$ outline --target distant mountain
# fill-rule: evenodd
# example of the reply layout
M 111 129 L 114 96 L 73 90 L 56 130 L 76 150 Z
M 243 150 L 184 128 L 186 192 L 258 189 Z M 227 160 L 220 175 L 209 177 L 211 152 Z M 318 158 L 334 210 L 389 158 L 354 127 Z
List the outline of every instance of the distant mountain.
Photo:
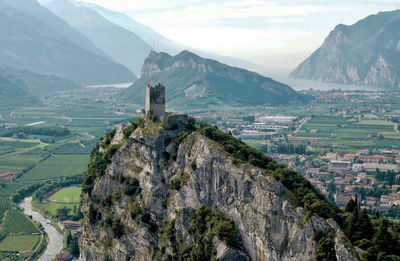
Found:
M 41 1 L 41 4 L 53 13 L 63 19 L 73 27 L 78 30 L 91 40 L 100 50 L 107 54 L 115 60 L 128 68 L 134 73 L 139 74 L 144 60 L 150 52 L 151 48 L 149 44 L 148 44 L 133 32 L 126 29 L 110 21 L 95 11 L 80 3 L 70 0 L 47 0 L 45 1 Z
M 169 39 L 160 34 L 150 27 L 143 24 L 139 23 L 129 16 L 125 14 L 104 8 L 94 4 L 81 2 L 79 4 L 87 7 L 95 11 L 108 20 L 136 34 L 140 37 L 157 52 L 164 52 L 175 55 L 184 50 L 188 50 L 208 58 L 224 62 L 232 66 L 236 66 L 259 72 L 263 72 L 266 70 L 261 66 L 242 59 L 220 55 L 196 49 Z
M 150 27 L 143 24 L 139 23 L 129 16 L 123 13 L 118 12 L 104 8 L 100 6 L 94 4 L 81 2 L 79 4 L 91 9 L 95 11 L 102 16 L 111 22 L 120 26 L 136 34 L 142 39 L 150 46 L 156 50 L 169 53 L 176 54 L 184 49 L 183 45 L 180 44 L 163 36 Z
M 125 67 L 100 54 L 101 52 L 84 36 L 76 30 L 69 26 L 66 22 L 54 15 L 44 8 L 35 0 L 1 0 L 0 5 L 0 65 L 15 68 L 22 70 L 28 70 L 43 74 L 52 74 L 77 82 L 84 84 L 97 84 L 113 82 L 126 82 L 133 81 L 137 78 Z
M 26 91 L 21 88 L 21 87 L 14 83 L 13 83 L 6 78 L 1 75 L 0 76 L 0 108 L 3 108 L 7 106 L 21 105 L 34 103 L 38 101 L 38 99 L 31 95 Z
M 39 97 L 48 95 L 59 91 L 63 91 L 80 88 L 81 86 L 71 81 L 58 77 L 54 75 L 45 75 L 36 73 L 26 70 L 18 70 L 6 67 L 2 67 L 4 68 L 0 68 L 0 74 L 11 82 L 21 87 L 24 91 L 28 92 L 32 95 L 39 96 Z
M 303 62 L 291 73 L 291 77 L 341 83 L 373 85 L 385 87 L 400 88 L 400 10 L 388 12 L 381 12 L 375 15 L 369 16 L 350 26 L 340 24 L 333 30 L 325 40 L 322 46 Z
M 20 11 L 30 15 L 31 16 L 41 23 L 46 25 L 52 29 L 56 32 L 61 34 L 71 42 L 76 45 L 80 47 L 88 50 L 93 53 L 105 56 L 87 37 L 82 34 L 77 30 L 73 28 L 63 20 L 56 16 L 45 8 L 38 4 L 37 0 L 3 0 L 4 2 Z
M 169 106 L 184 106 L 185 104 L 189 106 L 225 105 L 249 105 L 278 104 L 301 101 L 305 98 L 286 85 L 252 72 L 242 69 L 229 66 L 210 59 L 205 59 L 187 51 L 184 51 L 175 56 L 171 56 L 165 53 L 158 53 L 152 52 L 145 61 L 142 69 L 141 78 L 132 86 L 123 92 L 124 98 L 142 104 L 145 94 L 145 86 L 148 84 L 155 84 L 159 82 L 165 85 L 167 89 L 167 101 Z

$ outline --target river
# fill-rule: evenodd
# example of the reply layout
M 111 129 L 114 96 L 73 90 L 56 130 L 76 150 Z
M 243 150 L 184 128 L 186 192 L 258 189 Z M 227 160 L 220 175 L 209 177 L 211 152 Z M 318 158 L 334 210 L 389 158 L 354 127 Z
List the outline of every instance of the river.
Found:
M 24 209 L 24 214 L 31 216 L 34 221 L 41 223 L 45 231 L 48 236 L 49 240 L 47 247 L 44 253 L 38 260 L 41 261 L 50 261 L 55 258 L 56 255 L 62 250 L 63 246 L 63 234 L 59 232 L 50 224 L 50 220 L 47 219 L 39 213 L 33 210 L 31 205 L 32 197 L 27 197 L 18 205 Z

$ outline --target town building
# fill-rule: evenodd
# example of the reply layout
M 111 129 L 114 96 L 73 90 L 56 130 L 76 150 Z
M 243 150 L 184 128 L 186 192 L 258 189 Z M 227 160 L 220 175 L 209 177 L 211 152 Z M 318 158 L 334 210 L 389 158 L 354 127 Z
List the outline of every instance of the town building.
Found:
M 338 170 L 343 171 L 350 170 L 351 166 L 351 162 L 349 161 L 342 161 L 332 160 L 331 162 L 330 160 L 329 170 L 333 171 Z
M 80 226 L 80 222 L 78 221 L 63 220 L 59 220 L 58 223 L 58 225 L 61 230 L 70 229 L 78 229 Z
M 369 172 L 375 172 L 377 169 L 382 172 L 392 171 L 397 172 L 399 171 L 398 165 L 396 164 L 386 164 L 368 163 L 364 163 L 363 166 L 364 169 Z
M 262 132 L 255 130 L 242 130 L 239 136 L 242 139 L 250 139 L 261 140 L 270 139 L 273 137 L 277 136 L 279 134 L 276 132 Z
M 372 206 L 376 205 L 379 201 L 376 197 L 366 197 L 366 205 L 371 206 Z
M 7 179 L 10 179 L 16 176 L 16 173 L 14 172 L 6 172 L 2 174 L 0 174 L 0 179 L 5 179 L 3 180 Z
M 363 172 L 359 173 L 358 173 L 356 181 L 358 183 L 367 184 L 368 181 L 367 174 Z
M 351 198 L 351 194 L 343 193 L 338 193 L 334 194 L 334 199 L 337 206 L 341 207 L 346 206 L 349 201 Z

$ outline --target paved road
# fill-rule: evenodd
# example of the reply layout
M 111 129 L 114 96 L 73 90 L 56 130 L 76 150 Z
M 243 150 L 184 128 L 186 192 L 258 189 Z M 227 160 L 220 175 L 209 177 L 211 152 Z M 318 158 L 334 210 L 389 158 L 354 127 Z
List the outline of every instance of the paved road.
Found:
M 24 209 L 24 213 L 31 216 L 34 221 L 41 223 L 45 231 L 48 236 L 49 240 L 47 247 L 43 255 L 39 259 L 39 261 L 50 261 L 55 258 L 56 255 L 62 250 L 63 246 L 63 235 L 59 232 L 51 225 L 49 220 L 44 217 L 39 213 L 33 210 L 31 205 L 32 197 L 27 197 L 18 205 Z
M 306 122 L 312 118 L 308 117 L 305 117 L 307 118 L 302 119 L 300 123 L 300 124 L 293 133 L 294 134 L 296 134 L 299 130 L 300 132 L 300 130 L 305 123 L 308 123 Z

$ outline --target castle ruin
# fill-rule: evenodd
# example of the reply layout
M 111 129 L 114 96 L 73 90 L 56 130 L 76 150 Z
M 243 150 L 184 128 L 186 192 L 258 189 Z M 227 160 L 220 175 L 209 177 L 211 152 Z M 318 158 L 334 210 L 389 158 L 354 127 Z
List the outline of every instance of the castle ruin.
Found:
M 147 85 L 146 90 L 146 104 L 145 111 L 147 115 L 151 109 L 153 113 L 153 115 L 155 115 L 160 119 L 164 119 L 165 115 L 165 88 L 166 87 L 159 83 L 157 85 L 153 87 L 149 85 Z

